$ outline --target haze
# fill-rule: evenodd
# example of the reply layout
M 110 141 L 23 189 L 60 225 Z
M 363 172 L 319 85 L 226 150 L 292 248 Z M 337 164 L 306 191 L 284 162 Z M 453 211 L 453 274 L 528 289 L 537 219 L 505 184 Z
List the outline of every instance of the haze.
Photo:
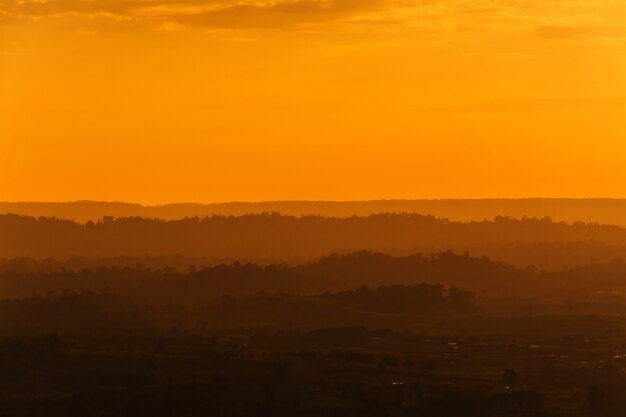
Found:
M 271 417 L 625 417 L 626 399 L 626 0 L 0 0 L 0 417 Z

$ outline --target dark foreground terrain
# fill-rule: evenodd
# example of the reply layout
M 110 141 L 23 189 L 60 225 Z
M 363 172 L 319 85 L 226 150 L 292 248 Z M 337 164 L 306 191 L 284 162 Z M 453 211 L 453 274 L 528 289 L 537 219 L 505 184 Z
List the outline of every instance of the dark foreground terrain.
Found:
M 32 338 L 8 337 L 0 340 L 0 407 L 2 416 L 255 416 L 259 415 L 310 416 L 582 416 L 588 415 L 621 416 L 626 406 L 625 337 L 607 334 L 599 339 L 586 339 L 582 334 L 534 341 L 531 331 L 520 340 L 520 335 L 433 334 L 385 329 L 367 330 L 361 326 L 300 331 L 263 330 L 213 334 L 209 331 L 193 333 L 171 331 L 158 334 L 131 334 L 108 337 L 50 334 Z
M 329 256 L 302 266 L 233 264 L 178 269 L 143 266 L 107 267 L 97 262 L 78 258 L 66 261 L 22 259 L 0 261 L 0 417 L 58 416 L 485 416 L 623 416 L 626 409 L 626 265 L 620 261 L 546 271 L 526 269 L 454 252 L 394 257 L 378 253 L 362 252 Z

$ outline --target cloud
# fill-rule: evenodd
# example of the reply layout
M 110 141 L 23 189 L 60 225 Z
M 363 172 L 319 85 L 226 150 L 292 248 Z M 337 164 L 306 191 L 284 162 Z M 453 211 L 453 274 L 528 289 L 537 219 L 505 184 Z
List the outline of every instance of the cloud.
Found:
M 626 37 L 626 26 L 612 25 L 607 25 L 603 26 L 541 26 L 536 29 L 536 33 L 539 37 L 546 38 L 571 39 L 580 39 L 598 37 L 602 37 L 619 38 Z
M 563 98 L 561 99 L 528 99 L 506 100 L 497 100 L 480 103 L 464 105 L 457 105 L 423 108 L 419 111 L 426 112 L 482 113 L 511 112 L 561 111 L 583 110 L 626 107 L 626 100 L 620 99 L 577 99 Z
M 206 11 L 195 14 L 185 14 L 171 17 L 176 20 L 185 23 L 202 26 L 233 28 L 265 28 L 288 27 L 301 24 L 327 22 L 349 17 L 383 6 L 382 0 L 329 0 L 325 1 L 313 0 L 297 0 L 299 1 L 258 4 L 238 4 Z
M 623 37 L 626 31 L 618 16 L 626 15 L 626 6 L 613 3 L 604 3 L 600 5 L 591 0 L 571 0 L 566 3 L 560 0 L 305 0 L 0 0 L 0 19 L 35 19 L 70 17 L 74 19 L 108 17 L 121 21 L 139 24 L 153 24 L 156 28 L 181 25 L 189 27 L 205 27 L 225 29 L 268 28 L 308 28 L 315 25 L 336 24 L 377 28 L 387 26 L 421 31 L 428 27 L 442 32 L 455 27 L 473 28 L 476 32 L 515 33 L 546 38 L 560 38 L 575 39 L 600 36 Z
M 18 18 L 41 18 L 45 17 L 109 15 L 139 21 L 169 21 L 199 26 L 234 28 L 261 27 L 283 27 L 306 23 L 326 22 L 350 17 L 385 6 L 389 0 L 277 0 L 273 1 L 191 0 L 9 0 L 0 4 L 0 13 Z

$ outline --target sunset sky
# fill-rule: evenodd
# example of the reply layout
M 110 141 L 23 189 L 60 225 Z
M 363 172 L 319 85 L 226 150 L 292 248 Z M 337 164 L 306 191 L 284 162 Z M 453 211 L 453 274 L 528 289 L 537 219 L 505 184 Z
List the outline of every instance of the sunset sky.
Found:
M 145 203 L 186 201 L 205 202 L 239 200 L 526 197 L 626 197 L 626 0 L 277 0 L 273 1 L 195 0 L 0 0 L 0 201 L 120 200 Z

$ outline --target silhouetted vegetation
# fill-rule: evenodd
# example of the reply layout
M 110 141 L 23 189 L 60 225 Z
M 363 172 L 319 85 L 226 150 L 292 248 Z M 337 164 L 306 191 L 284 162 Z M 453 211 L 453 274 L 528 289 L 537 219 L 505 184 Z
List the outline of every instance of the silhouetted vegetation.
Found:
M 84 225 L 59 219 L 0 216 L 0 252 L 26 257 L 0 259 L 0 417 L 8 416 L 321 416 L 479 416 L 508 417 L 621 416 L 626 408 L 626 299 L 626 264 L 620 260 L 584 263 L 585 257 L 569 258 L 579 248 L 620 248 L 626 229 L 610 226 L 554 223 L 550 220 L 497 218 L 492 222 L 455 223 L 427 216 L 390 214 L 351 218 L 297 217 L 275 215 L 193 218 L 176 221 L 108 218 Z M 570 266 L 547 270 L 531 266 L 516 266 L 465 251 L 477 247 L 532 258 L 555 255 Z M 329 249 L 339 252 L 311 262 L 306 260 Z M 360 247 L 389 250 L 390 254 L 351 250 Z M 420 246 L 436 250 L 428 254 L 406 252 Z M 261 262 L 235 261 L 240 257 Z
M 312 294 L 356 288 L 363 284 L 371 288 L 396 284 L 411 285 L 432 282 L 468 289 L 482 296 L 524 298 L 534 297 L 561 302 L 568 301 L 572 309 L 594 304 L 619 304 L 622 299 L 621 292 L 626 286 L 626 264 L 619 259 L 606 264 L 595 263 L 553 271 L 543 271 L 532 268 L 522 269 L 486 258 L 475 258 L 466 253 L 460 255 L 449 251 L 426 256 L 420 254 L 398 257 L 365 251 L 341 255 L 337 254 L 324 257 L 316 262 L 294 266 L 272 264 L 261 266 L 256 264 L 235 262 L 208 267 L 192 266 L 184 272 L 170 268 L 152 268 L 139 263 L 132 267 L 98 267 L 79 269 L 72 268 L 82 265 L 81 260 L 55 261 L 50 259 L 41 261 L 30 259 L 0 260 L 0 292 L 6 296 L 27 296 L 35 292 L 62 291 L 66 289 L 99 291 L 106 289 L 138 299 L 184 299 L 190 301 L 210 300 L 225 295 L 242 295 L 260 292 L 300 294 Z M 158 257 L 157 265 L 164 261 Z
M 538 198 L 524 198 L 522 199 L 456 199 L 408 200 L 336 201 L 290 201 L 236 202 L 201 204 L 179 203 L 151 206 L 130 203 L 90 201 L 62 202 L 0 202 L 0 214 L 13 213 L 38 217 L 42 216 L 74 219 L 79 222 L 96 221 L 104 216 L 158 218 L 168 220 L 178 220 L 186 217 L 222 215 L 231 216 L 277 212 L 287 215 L 318 215 L 334 217 L 366 216 L 370 214 L 387 213 L 420 213 L 462 221 L 489 219 L 505 214 L 516 218 L 555 216 L 560 221 L 579 221 L 609 224 L 626 225 L 626 199 L 588 198 L 582 199 Z
M 5 298 L 0 300 L 0 407 L 6 416 L 81 416 L 86 415 L 119 416 L 220 415 L 367 416 L 569 416 L 580 415 L 619 416 L 626 404 L 624 373 L 625 321 L 614 313 L 622 307 L 616 299 L 588 314 L 580 304 L 560 298 L 534 298 L 532 312 L 525 297 L 499 299 L 465 289 L 460 283 L 491 285 L 503 280 L 510 289 L 529 281 L 539 288 L 552 288 L 548 281 L 577 280 L 579 290 L 605 284 L 619 285 L 625 266 L 620 262 L 549 272 L 522 270 L 508 265 L 446 252 L 431 256 L 393 257 L 377 253 L 361 252 L 347 255 L 332 255 L 310 264 L 292 267 L 235 263 L 180 272 L 170 269 L 100 267 L 81 271 L 48 269 L 55 262 L 24 260 L 6 262 L 0 280 Z M 20 265 L 26 272 L 9 271 L 8 265 Z M 443 285 L 434 278 L 447 278 Z
M 102 258 L 182 255 L 193 258 L 205 258 L 212 262 L 222 259 L 292 262 L 315 259 L 331 252 L 348 252 L 364 249 L 402 255 L 418 252 L 427 253 L 450 249 L 461 251 L 468 250 L 479 256 L 487 256 L 524 266 L 531 264 L 541 267 L 560 268 L 573 262 L 584 264 L 594 259 L 607 261 L 613 258 L 626 257 L 626 229 L 617 226 L 577 223 L 556 223 L 547 217 L 542 219 L 497 217 L 492 221 L 470 222 L 455 222 L 417 214 L 380 214 L 363 217 L 338 218 L 317 216 L 294 217 L 275 214 L 199 217 L 168 221 L 158 219 L 105 217 L 98 221 L 81 224 L 67 220 L 9 215 L 0 215 L 0 256 L 7 257 L 60 258 L 77 257 Z

